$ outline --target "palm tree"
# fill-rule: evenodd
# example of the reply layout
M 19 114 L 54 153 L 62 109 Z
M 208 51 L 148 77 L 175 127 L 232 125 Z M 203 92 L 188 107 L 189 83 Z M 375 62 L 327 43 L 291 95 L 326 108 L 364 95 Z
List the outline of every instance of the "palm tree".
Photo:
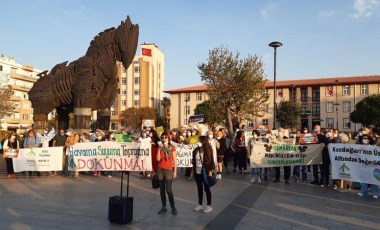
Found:
M 164 114 L 164 118 L 165 122 L 164 127 L 165 125 L 164 130 L 170 129 L 170 124 L 168 122 L 168 117 L 170 113 L 170 110 L 171 102 L 170 98 L 166 97 L 165 96 L 161 102 L 162 107 L 163 105 Z

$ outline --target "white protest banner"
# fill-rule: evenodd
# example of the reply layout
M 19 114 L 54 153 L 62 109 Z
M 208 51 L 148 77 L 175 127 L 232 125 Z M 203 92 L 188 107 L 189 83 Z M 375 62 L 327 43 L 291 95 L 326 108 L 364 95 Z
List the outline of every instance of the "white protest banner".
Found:
M 171 142 L 172 145 L 176 148 L 177 158 L 177 167 L 192 167 L 192 154 L 193 150 L 198 146 L 195 144 L 190 144 L 188 145 Z
M 317 164 L 321 163 L 322 158 L 322 154 L 323 144 L 305 145 L 280 145 L 261 142 L 255 142 L 253 148 L 250 160 L 251 164 L 251 168 L 274 167 L 284 166 L 305 165 Z
M 13 166 L 15 172 L 30 171 L 62 171 L 62 161 L 63 147 L 50 147 L 48 148 L 34 148 L 30 149 L 28 148 L 19 150 L 18 158 L 13 158 Z
M 110 142 L 106 141 L 107 142 L 101 142 L 79 143 L 74 145 L 67 149 L 68 157 L 68 169 L 71 171 L 145 171 L 152 171 L 151 147 L 150 143 L 139 143 L 135 142 L 127 143 Z
M 331 170 L 333 179 L 341 179 L 358 182 L 371 184 L 375 184 L 380 185 L 380 147 L 371 145 L 342 144 L 328 144 L 329 151 L 332 168 Z

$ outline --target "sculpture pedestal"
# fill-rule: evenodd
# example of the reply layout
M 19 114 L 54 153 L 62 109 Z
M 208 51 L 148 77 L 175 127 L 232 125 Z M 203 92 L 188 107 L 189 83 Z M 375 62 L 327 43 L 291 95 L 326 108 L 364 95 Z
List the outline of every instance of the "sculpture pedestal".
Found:
M 74 108 L 74 129 L 81 133 L 82 132 L 89 132 L 91 124 L 91 116 L 92 112 L 91 108 Z
M 36 132 L 41 133 L 43 133 L 43 130 L 47 127 L 48 123 L 48 114 L 34 114 L 33 117 L 33 128 Z
M 98 128 L 102 130 L 109 131 L 110 127 L 110 121 L 111 111 L 108 109 L 104 109 L 102 110 L 98 110 L 97 115 L 97 124 Z

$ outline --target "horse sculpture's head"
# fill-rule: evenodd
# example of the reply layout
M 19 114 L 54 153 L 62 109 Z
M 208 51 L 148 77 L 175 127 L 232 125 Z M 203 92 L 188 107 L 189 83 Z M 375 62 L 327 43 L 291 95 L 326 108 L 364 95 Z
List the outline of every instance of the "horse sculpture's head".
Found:
M 123 66 L 126 68 L 128 68 L 130 64 L 131 64 L 136 53 L 137 48 L 138 44 L 139 26 L 136 24 L 137 25 L 132 24 L 130 19 L 128 15 L 126 20 L 121 22 L 121 25 L 118 26 L 115 33 L 115 38 L 116 44 L 118 48 L 116 50 L 117 59 L 122 62 Z

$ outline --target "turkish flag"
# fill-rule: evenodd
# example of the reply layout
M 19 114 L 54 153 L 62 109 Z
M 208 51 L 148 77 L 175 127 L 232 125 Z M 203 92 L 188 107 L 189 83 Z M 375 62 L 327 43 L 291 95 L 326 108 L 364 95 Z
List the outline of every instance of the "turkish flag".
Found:
M 333 90 L 332 89 L 328 89 L 327 92 L 328 95 L 331 96 L 333 95 Z
M 278 96 L 281 97 L 283 97 L 283 92 L 281 90 L 279 93 L 278 91 Z
M 142 54 L 143 56 L 147 56 L 151 57 L 152 55 L 152 50 L 151 49 L 143 48 L 142 49 Z

